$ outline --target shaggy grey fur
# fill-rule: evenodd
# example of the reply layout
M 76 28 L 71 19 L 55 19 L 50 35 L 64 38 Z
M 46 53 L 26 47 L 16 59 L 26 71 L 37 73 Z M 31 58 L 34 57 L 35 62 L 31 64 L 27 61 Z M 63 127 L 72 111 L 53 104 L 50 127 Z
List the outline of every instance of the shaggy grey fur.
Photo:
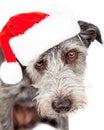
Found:
M 99 29 L 95 26 L 91 24 L 82 21 L 78 21 L 81 28 L 81 30 L 80 34 L 70 39 L 66 39 L 66 40 L 43 53 L 42 55 L 37 58 L 39 59 L 35 59 L 24 69 L 23 67 L 24 76 L 23 80 L 19 83 L 15 85 L 7 85 L 0 81 L 0 130 L 14 130 L 13 125 L 13 106 L 16 104 L 22 104 L 22 105 L 30 107 L 34 106 L 37 108 L 38 114 L 42 116 L 41 117 L 40 121 L 44 121 L 45 117 L 47 123 L 51 124 L 52 119 L 53 120 L 55 121 L 57 125 L 56 127 L 61 129 L 59 130 L 68 130 L 68 114 L 79 109 L 84 107 L 86 103 L 86 98 L 84 80 L 84 74 L 86 66 L 86 60 L 87 50 L 91 42 L 91 41 L 96 40 L 95 39 L 100 41 L 101 43 L 101 38 Z M 71 106 L 69 110 L 65 112 L 58 112 L 53 109 L 52 104 L 54 102 L 55 102 L 59 101 L 64 99 L 67 99 L 71 101 Z M 65 56 L 69 51 L 73 50 L 73 49 L 77 51 L 78 55 L 78 56 L 74 61 L 74 62 L 68 64 L 65 60 Z M 1 55 L 0 63 L 2 63 L 4 59 L 3 58 L 2 51 L 1 53 L 0 51 Z M 44 68 L 41 68 L 41 62 L 40 63 L 41 60 L 43 65 L 42 67 Z
M 76 36 L 76 37 L 67 40 L 61 43 L 53 48 L 49 50 L 40 57 L 39 60 L 41 59 L 45 61 L 47 61 L 47 67 L 44 71 L 43 74 L 39 73 L 34 67 L 35 64 L 34 61 L 26 68 L 28 69 L 26 69 L 29 75 L 32 80 L 34 88 L 38 88 L 39 89 L 38 93 L 40 94 L 34 98 L 37 101 L 38 107 L 39 114 L 40 112 L 42 116 L 49 115 L 57 115 L 57 113 L 53 110 L 51 106 L 52 102 L 53 101 L 67 97 L 73 101 L 73 105 L 69 112 L 71 112 L 79 108 L 83 107 L 84 103 L 86 102 L 85 99 L 85 95 L 84 90 L 85 90 L 83 82 L 85 68 L 86 52 L 87 49 L 85 48 L 79 39 L 80 38 Z M 72 49 L 76 49 L 77 50 L 79 54 L 78 58 L 74 63 L 70 64 L 65 64 L 64 60 L 63 62 L 64 56 L 63 56 L 64 52 L 65 54 Z

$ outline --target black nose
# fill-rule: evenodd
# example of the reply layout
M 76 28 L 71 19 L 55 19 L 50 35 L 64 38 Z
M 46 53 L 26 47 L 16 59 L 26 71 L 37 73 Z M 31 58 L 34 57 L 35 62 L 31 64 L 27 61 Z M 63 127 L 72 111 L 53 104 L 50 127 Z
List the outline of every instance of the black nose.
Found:
M 72 101 L 69 99 L 60 99 L 62 100 L 52 102 L 52 107 L 57 113 L 61 113 L 68 112 L 70 109 L 72 105 Z

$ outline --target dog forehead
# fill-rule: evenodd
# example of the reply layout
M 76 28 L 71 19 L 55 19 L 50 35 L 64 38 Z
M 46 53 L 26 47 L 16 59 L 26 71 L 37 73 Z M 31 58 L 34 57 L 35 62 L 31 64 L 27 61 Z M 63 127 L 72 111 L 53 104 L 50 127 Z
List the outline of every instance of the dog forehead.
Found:
M 86 53 L 87 48 L 85 46 L 79 35 L 76 36 L 66 40 L 59 44 L 61 47 L 61 49 L 65 50 L 66 48 L 66 51 L 69 50 L 76 48 L 78 50 L 84 52 L 82 53 Z
M 50 61 L 51 60 L 53 60 L 51 58 L 54 57 L 54 59 L 57 58 L 61 57 L 60 56 L 63 52 L 66 53 L 71 50 L 74 49 L 79 50 L 77 51 L 84 53 L 82 54 L 87 55 L 87 49 L 84 44 L 80 37 L 81 36 L 76 35 L 78 36 L 73 37 L 69 39 L 67 39 L 53 47 L 48 50 L 43 54 L 41 58 L 46 59 L 50 57 Z
M 50 73 L 51 72 L 57 73 L 57 72 L 59 73 L 60 71 L 64 73 L 66 73 L 66 71 L 63 71 L 64 70 L 72 71 L 74 68 L 74 72 L 75 70 L 78 74 L 79 72 L 79 68 L 86 68 L 84 67 L 85 65 L 85 61 L 87 53 L 87 49 L 80 39 L 78 37 L 79 36 L 74 37 L 70 39 L 68 39 L 60 43 L 56 46 L 55 46 L 52 48 L 46 51 L 39 59 L 40 62 L 42 60 L 46 62 L 46 68 L 48 69 L 45 69 L 49 71 L 46 71 Z M 75 60 L 73 64 L 69 64 L 69 66 L 67 62 L 66 64 L 66 54 L 69 52 L 71 52 L 69 51 L 74 49 L 78 51 L 78 59 Z
M 80 39 L 78 38 L 80 37 L 76 36 L 74 37 L 66 40 L 49 49 L 41 55 L 39 56 L 37 60 L 33 60 L 30 65 L 26 67 L 27 74 L 28 72 L 31 78 L 32 76 L 33 81 L 37 82 L 36 81 L 36 79 L 40 77 L 41 78 L 51 74 L 51 73 L 55 74 L 60 73 L 67 73 L 66 70 L 70 73 L 74 72 L 77 73 L 81 74 L 83 73 L 86 66 L 86 61 L 87 49 Z M 68 65 L 63 58 L 65 58 L 63 54 L 67 54 L 67 52 L 71 50 L 74 49 L 78 50 L 79 54 L 78 60 L 74 64 L 70 64 Z M 38 66 L 38 70 L 37 68 Z

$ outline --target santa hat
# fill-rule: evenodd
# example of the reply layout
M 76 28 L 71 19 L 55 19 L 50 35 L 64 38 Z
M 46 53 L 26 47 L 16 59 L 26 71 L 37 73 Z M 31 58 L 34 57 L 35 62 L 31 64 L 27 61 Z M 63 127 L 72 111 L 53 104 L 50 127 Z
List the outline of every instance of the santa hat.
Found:
M 23 76 L 21 67 L 17 61 L 18 60 L 23 66 L 27 66 L 36 56 L 42 53 L 57 44 L 69 38 L 73 37 L 79 33 L 80 29 L 78 24 L 67 9 L 65 9 L 67 8 L 59 3 L 58 3 L 53 0 L 44 0 L 48 2 L 40 5 L 38 0 L 38 9 L 37 7 L 32 10 L 30 11 L 32 12 L 27 12 L 25 11 L 10 17 L 10 18 L 7 22 L 2 29 L 0 33 L 0 43 L 5 59 L 5 61 L 1 64 L 0 69 L 0 77 L 3 82 L 9 84 L 15 84 L 22 80 Z M 36 1 L 37 2 L 36 0 L 34 0 L 34 5 Z M 43 3 L 43 0 L 40 0 L 41 2 Z M 41 5 L 46 5 L 44 6 Z

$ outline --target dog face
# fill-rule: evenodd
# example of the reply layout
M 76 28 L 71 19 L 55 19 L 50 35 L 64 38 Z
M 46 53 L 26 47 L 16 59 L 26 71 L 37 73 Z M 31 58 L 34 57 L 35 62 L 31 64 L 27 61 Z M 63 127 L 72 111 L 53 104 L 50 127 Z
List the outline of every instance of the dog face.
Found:
M 35 96 L 33 100 L 35 100 L 38 111 L 41 116 L 54 116 L 58 115 L 65 116 L 67 113 L 72 112 L 80 108 L 83 108 L 86 103 L 86 99 L 84 82 L 84 74 L 86 66 L 86 60 L 87 50 L 92 41 L 96 39 L 97 40 L 101 43 L 102 43 L 100 32 L 98 28 L 94 25 L 81 21 L 80 21 L 78 22 L 81 28 L 81 32 L 76 36 L 70 39 L 68 39 L 60 43 L 52 48 L 48 50 L 39 57 L 38 60 L 31 62 L 31 64 L 26 68 L 26 72 L 28 73 L 30 78 L 32 79 L 33 85 L 34 88 L 38 88 L 38 93 L 36 97 Z

